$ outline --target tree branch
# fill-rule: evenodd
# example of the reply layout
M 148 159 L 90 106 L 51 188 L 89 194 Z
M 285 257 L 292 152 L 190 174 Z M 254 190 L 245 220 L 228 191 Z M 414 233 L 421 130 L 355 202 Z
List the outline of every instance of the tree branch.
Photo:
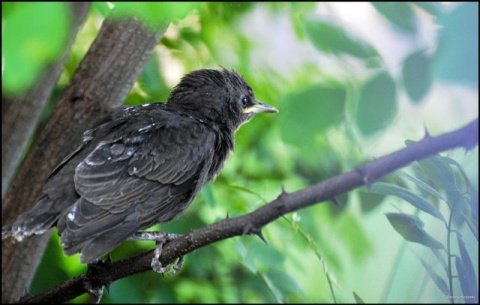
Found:
M 443 151 L 460 147 L 471 149 L 478 144 L 478 118 L 467 125 L 457 130 L 434 137 L 427 134 L 421 141 L 412 144 L 407 147 L 367 163 L 351 171 L 347 172 L 293 193 L 288 193 L 283 190 L 277 199 L 248 214 L 234 218 L 229 218 L 208 226 L 197 229 L 170 242 L 164 246 L 160 261 L 165 265 L 180 257 L 212 243 L 232 237 L 248 234 L 256 234 L 261 237 L 261 229 L 267 224 L 288 213 L 302 209 L 315 204 L 324 202 L 353 189 L 365 185 L 369 185 L 378 179 L 415 161 L 423 159 Z M 153 250 L 125 259 L 91 268 L 86 273 L 52 289 L 34 296 L 23 296 L 18 303 L 37 303 L 64 302 L 85 293 L 84 282 L 88 282 L 98 287 L 109 284 L 119 279 L 149 270 L 153 254 Z

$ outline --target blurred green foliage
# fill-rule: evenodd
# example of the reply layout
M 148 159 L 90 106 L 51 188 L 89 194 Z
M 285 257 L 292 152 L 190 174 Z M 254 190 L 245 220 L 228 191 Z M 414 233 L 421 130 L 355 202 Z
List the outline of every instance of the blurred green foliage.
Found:
M 49 3 L 43 3 L 33 2 L 20 4 L 16 3 L 2 3 L 2 93 L 7 94 L 16 94 L 33 85 L 46 65 L 61 55 L 67 41 L 67 34 L 69 30 L 71 16 L 66 3 L 59 2 Z
M 166 22 L 171 24 L 124 104 L 131 105 L 166 100 L 171 89 L 183 74 L 198 68 L 232 68 L 243 74 L 259 99 L 279 108 L 279 115 L 258 116 L 237 131 L 235 151 L 216 181 L 207 185 L 185 214 L 176 221 L 154 228 L 177 233 L 184 233 L 227 217 L 246 214 L 277 197 L 283 185 L 290 193 L 353 168 L 370 159 L 400 148 L 405 138 L 420 138 L 428 125 L 436 133 L 445 132 L 468 122 L 478 102 L 478 3 L 443 4 L 422 2 L 361 4 L 358 8 L 368 12 L 368 22 L 376 22 L 369 32 L 361 33 L 354 15 L 344 16 L 346 6 L 328 3 L 212 3 L 116 3 L 113 12 L 107 3 L 97 1 L 90 11 L 86 22 L 77 38 L 50 105 L 51 110 L 56 95 L 67 85 L 106 15 L 124 16 L 133 12 L 154 26 Z M 288 215 L 263 228 L 267 246 L 254 236 L 238 237 L 211 245 L 188 255 L 184 267 L 178 275 L 170 277 L 148 272 L 113 283 L 101 302 L 212 302 L 352 302 L 359 299 L 368 302 L 446 302 L 444 273 L 425 263 L 429 258 L 420 244 L 405 252 L 405 243 L 385 219 L 384 213 L 418 213 L 427 203 L 431 215 L 438 213 L 452 220 L 463 237 L 458 238 L 459 249 L 447 248 L 459 257 L 454 270 L 462 278 L 456 293 L 478 291 L 469 281 L 478 271 L 478 236 L 473 236 L 478 224 L 478 151 L 466 155 L 449 152 L 458 167 L 433 158 L 407 168 L 408 176 L 391 175 L 381 181 L 395 187 L 355 191 L 338 198 L 341 206 L 325 203 Z M 15 94 L 32 85 L 41 69 L 61 53 L 68 30 L 68 9 L 61 3 L 2 3 L 2 91 Z M 64 257 L 55 232 L 30 290 L 33 294 L 81 273 L 86 267 L 78 264 L 78 257 Z M 453 227 L 438 229 L 439 217 L 396 216 L 393 227 L 412 239 L 433 235 L 442 245 Z M 153 243 L 128 241 L 114 250 L 112 256 L 116 259 L 153 248 Z M 448 108 L 451 102 L 445 92 L 466 92 L 462 105 Z M 463 213 L 454 213 L 445 207 L 445 201 L 457 203 Z M 92 302 L 92 297 L 83 295 L 74 302 Z

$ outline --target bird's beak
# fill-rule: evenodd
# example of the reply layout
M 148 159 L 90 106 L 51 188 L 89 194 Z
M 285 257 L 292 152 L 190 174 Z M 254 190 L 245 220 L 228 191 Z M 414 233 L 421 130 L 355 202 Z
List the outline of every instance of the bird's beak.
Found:
M 245 108 L 243 112 L 245 114 L 253 113 L 252 114 L 267 112 L 265 113 L 275 113 L 279 110 L 274 107 L 256 100 L 253 101 L 255 102 Z

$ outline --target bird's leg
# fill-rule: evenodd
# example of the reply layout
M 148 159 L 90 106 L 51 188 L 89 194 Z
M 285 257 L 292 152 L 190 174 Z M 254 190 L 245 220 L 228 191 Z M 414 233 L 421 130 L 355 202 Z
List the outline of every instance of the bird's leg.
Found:
M 181 234 L 168 233 L 164 232 L 137 232 L 128 239 L 131 240 L 151 240 L 156 242 L 156 246 L 154 252 L 154 256 L 152 259 L 151 266 L 153 270 L 159 273 L 166 273 L 171 276 L 177 273 L 181 269 L 184 260 L 182 255 L 178 261 L 163 267 L 159 259 L 161 255 L 163 247 L 165 244 L 181 236 Z
M 128 238 L 128 240 L 143 240 L 160 241 L 164 241 L 165 243 L 169 241 L 173 240 L 181 236 L 181 234 L 169 233 L 165 232 L 153 231 L 145 231 L 143 232 L 138 232 L 134 233 L 131 237 Z
M 86 277 L 84 281 L 83 286 L 88 293 L 95 297 L 97 305 L 101 301 L 105 287 L 109 292 L 110 282 L 102 282 L 98 281 L 98 275 L 101 271 L 104 266 L 109 264 L 112 262 L 110 254 L 104 262 L 98 259 L 91 263 L 87 264 L 87 270 Z

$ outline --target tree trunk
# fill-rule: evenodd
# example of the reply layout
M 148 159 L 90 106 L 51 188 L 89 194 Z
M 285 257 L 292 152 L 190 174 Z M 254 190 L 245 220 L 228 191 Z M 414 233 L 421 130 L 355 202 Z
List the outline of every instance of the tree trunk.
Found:
M 42 112 L 61 73 L 67 59 L 76 36 L 87 14 L 90 4 L 83 2 L 72 3 L 72 14 L 73 18 L 67 44 L 64 53 L 59 60 L 44 70 L 34 87 L 20 97 L 10 99 L 7 97 L 2 97 L 2 199 L 8 189 L 16 169 L 20 163 L 25 149 L 39 121 Z
M 119 20 L 107 20 L 102 25 L 100 32 L 79 66 L 71 82 L 62 95 L 47 123 L 36 139 L 29 154 L 4 199 L 2 222 L 8 224 L 21 213 L 31 207 L 40 194 L 43 183 L 55 166 L 81 142 L 83 131 L 110 108 L 121 104 L 159 41 L 165 29 L 160 29 L 155 33 L 147 30 L 137 21 L 127 19 Z M 21 243 L 13 244 L 11 238 L 2 242 L 2 303 L 16 301 L 29 286 L 45 248 L 50 235 L 47 233 L 41 236 L 31 237 Z

